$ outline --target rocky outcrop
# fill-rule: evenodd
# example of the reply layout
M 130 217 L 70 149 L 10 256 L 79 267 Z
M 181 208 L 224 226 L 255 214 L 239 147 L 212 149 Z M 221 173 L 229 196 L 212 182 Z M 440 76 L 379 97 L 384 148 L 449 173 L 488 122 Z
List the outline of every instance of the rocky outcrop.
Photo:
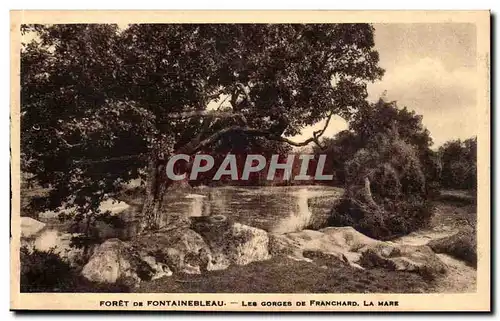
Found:
M 172 273 L 200 274 L 210 270 L 219 270 L 224 269 L 231 265 L 245 265 L 252 262 L 270 259 L 268 248 L 269 239 L 266 231 L 237 223 L 229 223 L 223 218 L 224 224 L 217 224 L 217 218 L 212 218 L 212 223 L 194 225 L 199 229 L 199 233 L 191 229 L 182 228 L 167 230 L 140 236 L 131 241 L 125 242 L 118 239 L 109 239 L 95 249 L 87 264 L 83 267 L 82 275 L 90 281 L 101 283 L 112 283 L 121 282 L 134 287 L 144 280 L 150 280 L 172 275 Z
M 435 253 L 444 253 L 453 256 L 458 259 L 463 260 L 473 267 L 477 266 L 477 243 L 475 231 L 471 228 L 467 229 L 463 229 L 454 234 L 444 237 L 432 240 L 427 244 Z
M 268 247 L 269 239 L 267 232 L 263 230 L 237 223 L 235 223 L 222 233 L 203 233 L 204 237 L 210 248 L 213 256 L 212 266 L 208 269 L 223 269 L 232 264 L 237 265 L 246 265 L 252 262 L 266 260 L 270 258 Z
M 181 272 L 191 274 L 199 274 L 207 268 L 208 263 L 211 259 L 210 249 L 201 236 L 191 229 L 175 229 L 146 235 L 142 235 L 132 241 L 135 247 L 144 249 L 150 255 L 156 258 L 157 260 L 166 264 L 176 273 Z
M 166 263 L 173 271 L 191 274 L 199 274 L 206 271 L 226 269 L 229 265 L 245 265 L 255 261 L 266 260 L 270 258 L 268 247 L 269 239 L 266 231 L 237 223 L 228 222 L 225 217 L 217 217 L 201 217 L 196 219 L 191 229 L 182 228 L 141 236 L 133 241 L 136 246 L 147 249 L 149 254 Z
M 219 270 L 227 268 L 230 265 L 245 265 L 253 262 L 266 260 L 270 258 L 269 249 L 269 237 L 266 231 L 253 227 L 228 221 L 226 217 L 222 215 L 216 215 L 211 217 L 197 218 L 193 224 L 193 228 L 201 235 L 209 247 L 211 254 L 211 259 L 207 268 L 209 270 Z
M 359 263 L 365 267 L 383 267 L 391 270 L 415 272 L 428 277 L 432 277 L 446 272 L 446 266 L 428 246 L 396 245 L 388 243 L 380 243 L 376 245 L 368 248 L 363 251 Z
M 347 263 L 357 268 L 380 267 L 395 270 L 411 271 L 428 275 L 432 275 L 445 272 L 446 267 L 429 247 L 425 246 L 401 245 L 390 242 L 379 241 L 368 237 L 350 227 L 330 227 L 318 231 L 308 230 L 280 235 L 272 234 L 270 247 L 272 255 L 285 255 L 296 260 L 313 261 L 309 258 L 304 256 L 304 252 L 319 252 Z
M 110 284 L 119 282 L 128 286 L 137 286 L 141 280 L 149 280 L 172 275 L 172 273 L 166 265 L 157 261 L 154 257 L 143 254 L 130 244 L 117 239 L 109 239 L 98 247 L 82 270 L 82 275 L 88 280 L 99 283 L 106 283 Z

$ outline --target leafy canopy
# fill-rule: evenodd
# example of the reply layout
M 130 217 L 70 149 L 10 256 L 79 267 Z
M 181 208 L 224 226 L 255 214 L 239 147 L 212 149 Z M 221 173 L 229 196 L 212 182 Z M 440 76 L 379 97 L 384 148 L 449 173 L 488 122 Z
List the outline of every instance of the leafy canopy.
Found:
M 384 72 L 378 65 L 378 53 L 374 50 L 373 27 L 365 24 L 135 24 L 123 30 L 111 24 L 75 24 L 71 25 L 24 25 L 21 32 L 37 36 L 30 42 L 25 44 L 21 53 L 21 111 L 23 171 L 30 172 L 42 186 L 51 187 L 49 201 L 43 207 L 55 207 L 68 200 L 85 211 L 95 211 L 99 202 L 109 194 L 118 191 L 122 183 L 139 176 L 147 161 L 147 156 L 164 157 L 183 148 L 219 143 L 227 133 L 256 136 L 278 140 L 282 137 L 298 134 L 303 127 L 335 115 L 348 119 L 366 102 L 366 82 L 378 80 Z M 207 108 L 223 101 L 227 102 L 216 108 Z M 232 132 L 226 129 L 236 126 Z

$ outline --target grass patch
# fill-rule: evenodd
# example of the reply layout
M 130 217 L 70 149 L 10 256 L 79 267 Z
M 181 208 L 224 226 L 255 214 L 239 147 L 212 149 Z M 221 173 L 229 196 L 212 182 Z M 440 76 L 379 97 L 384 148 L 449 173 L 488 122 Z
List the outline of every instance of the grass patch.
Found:
M 315 258 L 313 263 L 297 261 L 284 257 L 274 257 L 268 261 L 254 262 L 245 266 L 232 266 L 222 271 L 212 271 L 202 275 L 177 274 L 173 276 L 142 283 L 136 291 L 148 293 L 284 293 L 417 293 L 429 291 L 433 284 L 414 273 L 381 269 L 359 270 L 343 264 L 333 259 Z

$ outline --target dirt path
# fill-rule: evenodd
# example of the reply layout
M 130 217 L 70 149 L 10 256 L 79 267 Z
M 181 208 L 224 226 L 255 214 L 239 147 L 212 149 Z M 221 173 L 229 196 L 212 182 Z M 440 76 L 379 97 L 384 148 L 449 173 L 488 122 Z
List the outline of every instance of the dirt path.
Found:
M 457 293 L 476 292 L 476 270 L 472 267 L 469 266 L 464 262 L 446 254 L 437 254 L 437 256 L 449 267 L 445 276 L 437 280 L 435 286 L 431 291 L 441 293 Z M 393 243 L 411 245 L 425 245 L 431 240 L 441 238 L 452 235 L 458 232 L 458 229 L 437 229 L 432 230 L 425 230 L 409 234 L 394 241 Z
M 473 268 L 467 265 L 462 261 L 454 258 L 446 254 L 437 254 L 442 261 L 447 264 L 448 268 L 447 275 L 443 278 L 436 281 L 435 291 L 441 293 L 467 293 L 476 291 L 476 270 Z

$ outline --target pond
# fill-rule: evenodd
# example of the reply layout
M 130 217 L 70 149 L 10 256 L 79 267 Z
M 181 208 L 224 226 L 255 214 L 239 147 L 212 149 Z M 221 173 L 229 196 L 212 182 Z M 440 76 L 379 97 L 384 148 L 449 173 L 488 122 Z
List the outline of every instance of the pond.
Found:
M 187 222 L 190 217 L 217 215 L 224 215 L 232 221 L 266 230 L 273 233 L 284 233 L 298 231 L 306 228 L 313 229 L 319 229 L 326 226 L 330 212 L 334 204 L 343 193 L 343 189 L 329 186 L 313 185 L 315 186 L 302 186 L 242 187 L 229 186 L 219 187 L 198 187 L 188 190 L 172 190 L 165 196 L 163 208 L 162 227 L 173 226 L 180 222 Z M 140 220 L 137 216 L 140 212 L 144 195 L 143 189 L 129 189 L 129 193 L 124 194 L 118 203 L 109 199 L 100 205 L 101 210 L 116 213 L 125 221 L 125 225 L 119 227 L 98 221 L 96 227 L 99 231 L 99 235 L 104 238 L 118 237 L 124 239 L 130 239 L 137 234 Z M 58 218 L 59 213 L 72 210 L 68 209 L 60 212 L 50 211 L 40 213 L 36 218 L 55 228 L 66 230 L 71 226 L 70 222 L 61 223 Z M 73 233 L 85 230 L 85 224 L 78 224 L 78 230 L 72 230 Z
M 342 195 L 343 190 L 339 188 L 324 186 L 261 187 L 241 187 L 227 186 L 225 187 L 199 187 L 186 192 L 175 192 L 168 194 L 165 200 L 165 217 L 163 224 L 168 224 L 166 217 L 183 217 L 204 216 L 222 214 L 236 222 L 260 228 L 270 232 L 281 233 L 296 231 L 316 225 L 323 225 L 333 204 Z

